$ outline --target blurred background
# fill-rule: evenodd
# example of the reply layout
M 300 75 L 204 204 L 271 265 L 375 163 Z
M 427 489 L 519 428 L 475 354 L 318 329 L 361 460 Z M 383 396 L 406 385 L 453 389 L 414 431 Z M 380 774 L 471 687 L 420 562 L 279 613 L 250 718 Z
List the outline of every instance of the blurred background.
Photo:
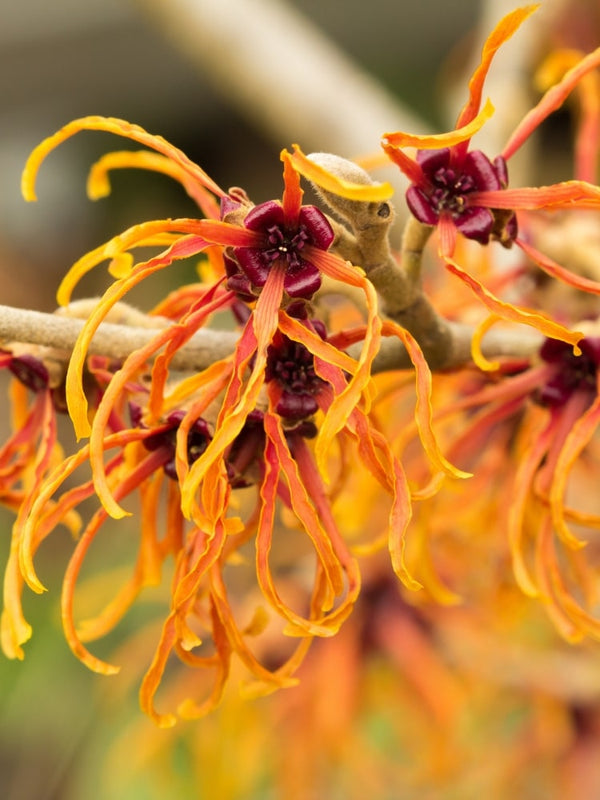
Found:
M 452 120 L 465 94 L 453 95 L 453 77 L 463 75 L 481 38 L 479 23 L 487 30 L 517 2 L 486 3 L 479 0 L 368 1 L 276 0 L 162 0 L 24 0 L 12 4 L 4 0 L 0 30 L 0 303 L 52 311 L 57 282 L 74 259 L 129 225 L 146 219 L 195 214 L 191 202 L 177 186 L 157 175 L 116 175 L 112 197 L 92 204 L 85 196 L 86 169 L 103 152 L 129 145 L 101 134 L 84 133 L 60 148 L 41 168 L 37 204 L 25 204 L 19 192 L 20 173 L 29 152 L 40 140 L 74 118 L 92 114 L 122 117 L 165 137 L 193 158 L 222 186 L 242 185 L 256 202 L 281 194 L 280 150 L 296 141 L 306 150 L 333 150 L 347 157 L 377 150 L 380 135 L 405 123 L 434 131 Z M 106 780 L 105 756 L 138 712 L 135 691 L 124 692 L 119 703 L 107 702 L 107 679 L 90 674 L 68 651 L 61 634 L 58 607 L 60 579 L 69 545 L 67 536 L 52 554 L 43 553 L 40 571 L 51 591 L 49 598 L 27 597 L 25 608 L 35 627 L 23 664 L 0 659 L 0 796 L 5 800 L 141 800 L 159 797 L 205 797 L 183 781 L 177 793 L 160 795 L 141 775 L 120 789 Z M 311 99 L 320 85 L 331 118 L 322 120 Z M 563 3 L 544 0 L 537 33 Z M 253 56 L 258 77 L 264 67 L 252 53 L 253 43 L 265 57 L 267 77 L 253 82 Z M 5 513 L 0 520 L 4 530 L 3 561 L 8 547 L 11 518 Z M 242 17 L 249 11 L 262 32 L 262 41 L 254 41 L 255 32 Z M 579 2 L 597 26 L 598 2 Z M 183 775 L 188 767 L 189 753 L 178 751 Z M 284 54 L 274 67 L 268 55 Z

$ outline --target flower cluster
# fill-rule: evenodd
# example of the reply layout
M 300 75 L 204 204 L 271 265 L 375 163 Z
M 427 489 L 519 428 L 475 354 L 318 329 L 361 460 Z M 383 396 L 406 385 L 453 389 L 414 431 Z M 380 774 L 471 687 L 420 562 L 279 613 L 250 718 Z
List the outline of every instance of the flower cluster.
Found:
M 497 559 L 512 561 L 515 582 L 526 595 L 538 597 L 565 638 L 600 634 L 594 610 L 598 588 L 594 568 L 584 557 L 577 531 L 598 529 L 598 511 L 578 506 L 573 476 L 598 459 L 596 431 L 600 417 L 600 338 L 575 313 L 546 314 L 529 262 L 588 298 L 600 294 L 600 284 L 538 251 L 531 212 L 586 213 L 600 207 L 600 189 L 591 182 L 588 161 L 574 180 L 543 187 L 510 189 L 507 162 L 535 130 L 600 63 L 600 49 L 564 69 L 495 157 L 469 145 L 492 112 L 491 103 L 482 104 L 484 82 L 496 51 L 536 9 L 529 7 L 510 12 L 489 36 L 454 131 L 429 136 L 385 133 L 382 149 L 411 181 L 405 197 L 411 217 L 400 255 L 390 252 L 391 188 L 343 159 L 283 150 L 283 197 L 254 205 L 241 189 L 224 190 L 176 147 L 135 125 L 114 118 L 88 117 L 70 123 L 35 148 L 22 176 L 25 198 L 35 199 L 35 175 L 53 148 L 83 130 L 112 132 L 146 146 L 146 151 L 108 153 L 91 170 L 87 189 L 93 199 L 109 193 L 111 169 L 142 167 L 177 179 L 198 207 L 198 217 L 140 222 L 85 255 L 71 267 L 57 293 L 68 314 L 73 292 L 85 273 L 108 260 L 110 285 L 89 310 L 64 371 L 49 371 L 65 354 L 16 346 L 0 353 L 0 365 L 13 374 L 14 433 L 0 452 L 0 500 L 17 512 L 5 582 L 2 645 L 8 656 L 20 658 L 31 631 L 20 605 L 23 588 L 44 591 L 34 563 L 40 546 L 61 523 L 78 535 L 62 586 L 62 621 L 69 647 L 92 670 L 110 675 L 119 668 L 95 655 L 87 644 L 114 629 L 144 588 L 163 584 L 164 564 L 172 562 L 171 588 L 159 638 L 141 685 L 141 706 L 161 727 L 175 724 L 176 714 L 158 712 L 154 699 L 173 657 L 199 673 L 197 688 L 177 698 L 180 717 L 198 717 L 218 705 L 236 659 L 246 668 L 246 692 L 259 695 L 292 685 L 313 639 L 334 637 L 360 600 L 362 575 L 359 557 L 387 547 L 394 575 L 377 576 L 359 605 L 378 623 L 358 622 L 361 645 L 398 653 L 378 613 L 395 629 L 417 635 L 411 603 L 457 603 L 470 561 L 447 544 L 466 531 L 489 529 Z M 92 619 L 78 620 L 75 592 L 89 551 L 107 520 L 136 514 L 141 519 L 138 549 L 131 575 Z M 189 258 L 200 259 L 198 282 L 177 288 L 145 317 L 150 331 L 144 343 L 120 359 L 89 355 L 92 339 L 137 285 Z M 188 369 L 181 354 L 210 328 L 215 314 L 228 319 L 229 350 Z M 57 444 L 56 413 L 67 411 L 82 445 L 66 457 Z M 484 336 L 500 321 L 533 327 L 533 338 L 500 336 L 490 349 Z M 508 275 L 488 269 L 496 245 L 518 251 L 520 262 Z M 436 231 L 438 264 L 426 283 L 419 268 L 426 240 Z M 309 179 L 343 223 L 303 200 L 301 177 Z M 99 505 L 86 522 L 80 517 L 93 497 Z M 485 257 L 472 256 L 463 239 L 476 242 Z M 432 378 L 428 359 L 444 371 Z M 250 577 L 235 578 L 253 560 Z
M 156 169 L 177 177 L 205 214 L 201 219 L 159 220 L 136 225 L 80 259 L 66 276 L 58 292 L 60 302 L 67 305 L 81 276 L 108 257 L 114 280 L 88 316 L 73 351 L 64 380 L 64 397 L 78 436 L 89 436 L 89 442 L 74 454 L 39 471 L 15 523 L 3 622 L 4 650 L 21 658 L 23 643 L 32 635 L 19 604 L 24 581 L 37 592 L 44 589 L 35 571 L 34 556 L 41 543 L 60 522 L 68 522 L 82 502 L 95 494 L 102 504 L 81 532 L 66 572 L 62 600 L 63 625 L 72 651 L 92 669 L 110 674 L 117 668 L 93 655 L 84 642 L 102 636 L 120 620 L 143 587 L 160 581 L 161 565 L 171 555 L 176 563 L 170 607 L 152 664 L 142 684 L 141 705 L 162 725 L 172 724 L 174 717 L 154 711 L 154 696 L 170 655 L 175 652 L 184 663 L 211 668 L 215 677 L 207 698 L 198 704 L 189 699 L 180 709 L 186 716 L 202 714 L 219 701 L 233 653 L 245 663 L 259 692 L 290 684 L 312 637 L 333 635 L 351 610 L 361 588 L 357 561 L 338 530 L 333 509 L 335 490 L 328 488 L 331 451 L 358 458 L 389 498 L 389 539 L 398 571 L 402 573 L 402 536 L 410 515 L 410 492 L 401 467 L 369 416 L 371 368 L 381 334 L 375 291 L 361 269 L 328 252 L 335 235 L 323 211 L 303 204 L 299 173 L 314 168 L 300 151 L 282 153 L 285 186 L 282 200 L 253 205 L 239 189 L 227 194 L 167 142 L 119 120 L 93 117 L 72 123 L 35 149 L 24 174 L 24 194 L 32 198 L 35 175 L 45 155 L 59 143 L 82 129 L 112 131 L 148 145 L 156 152 L 107 155 L 92 168 L 89 190 L 92 197 L 106 193 L 109 169 L 126 166 Z M 201 283 L 174 291 L 154 312 L 171 321 L 120 363 L 104 364 L 102 392 L 92 393 L 89 386 L 91 337 L 133 287 L 161 269 L 204 252 L 209 256 Z M 107 518 L 128 515 L 122 504 L 137 493 L 144 530 L 132 578 L 97 617 L 77 625 L 73 613 L 76 583 L 87 552 Z M 250 537 L 256 541 L 256 581 L 262 596 L 299 642 L 275 669 L 262 665 L 250 646 L 254 626 L 244 630 L 233 611 L 237 604 L 224 576 L 228 564 Z M 313 587 L 305 603 L 291 604 L 277 589 L 269 558 L 281 504 L 306 534 L 315 556 Z M 355 358 L 330 341 L 326 322 L 314 314 L 311 302 L 324 277 L 364 293 L 365 322 L 345 337 L 362 343 Z M 232 353 L 197 372 L 180 374 L 171 365 L 176 354 L 218 312 L 229 312 L 240 333 Z M 35 372 L 7 354 L 8 364 L 32 390 L 45 389 L 47 382 L 30 380 Z M 135 248 L 164 247 L 148 260 L 134 263 Z M 369 202 L 373 191 L 369 185 L 349 187 L 360 202 Z M 88 463 L 92 476 L 77 484 L 76 474 Z M 163 521 L 159 495 L 168 497 Z M 246 488 L 254 498 L 235 499 Z M 64 486 L 72 475 L 76 488 Z

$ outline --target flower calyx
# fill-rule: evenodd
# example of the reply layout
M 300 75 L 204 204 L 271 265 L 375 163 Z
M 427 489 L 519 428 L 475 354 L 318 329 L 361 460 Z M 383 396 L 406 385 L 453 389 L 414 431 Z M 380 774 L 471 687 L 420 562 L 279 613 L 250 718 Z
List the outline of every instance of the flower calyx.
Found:
M 507 187 L 508 179 L 506 163 L 502 157 L 498 157 L 492 162 L 481 150 L 468 151 L 462 158 L 454 157 L 452 148 L 417 150 L 416 160 L 422 172 L 422 179 L 412 184 L 407 191 L 406 198 L 410 211 L 422 223 L 433 226 L 438 224 L 442 214 L 448 215 L 459 232 L 466 237 L 485 245 L 492 239 L 510 247 L 517 234 L 516 214 L 512 211 L 495 209 L 477 204 L 477 193 L 483 191 L 497 191 Z
M 555 367 L 555 371 L 536 395 L 536 399 L 539 404 L 551 408 L 556 408 L 564 405 L 574 393 L 583 392 L 593 396 L 597 391 L 597 377 L 600 364 L 600 337 L 587 337 L 577 342 L 582 354 L 575 356 L 572 346 L 565 342 L 548 338 L 541 347 L 540 356 L 544 362 Z

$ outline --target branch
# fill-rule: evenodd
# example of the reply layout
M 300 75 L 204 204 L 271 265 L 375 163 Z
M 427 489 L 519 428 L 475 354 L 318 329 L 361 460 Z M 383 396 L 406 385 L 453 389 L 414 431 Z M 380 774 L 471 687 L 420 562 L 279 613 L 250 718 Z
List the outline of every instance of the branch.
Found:
M 66 359 L 73 349 L 84 322 L 61 314 L 50 314 L 4 306 L 0 306 L 0 341 L 5 345 L 16 342 L 50 347 L 67 353 Z M 192 339 L 175 354 L 171 362 L 173 369 L 194 371 L 203 369 L 233 352 L 237 335 L 231 332 L 202 329 L 197 332 Z M 92 340 L 89 350 L 90 354 L 101 355 L 121 361 L 132 352 L 148 343 L 164 325 L 158 317 L 155 327 L 136 327 L 108 322 L 102 323 Z M 154 320 L 150 316 L 145 319 Z
M 0 305 L 0 342 L 5 346 L 12 343 L 42 345 L 63 352 L 64 362 L 68 360 L 84 323 L 79 319 Z M 198 371 L 206 368 L 216 361 L 225 358 L 234 351 L 237 333 L 202 328 L 174 356 L 171 362 L 172 369 L 183 371 Z M 133 351 L 147 344 L 162 326 L 158 319 L 156 327 L 137 327 L 107 322 L 102 323 L 94 336 L 89 349 L 90 354 L 101 355 L 121 361 Z M 491 359 L 500 356 L 528 357 L 537 352 L 543 337 L 535 331 L 527 329 L 517 331 L 499 328 L 490 331 L 483 337 L 482 348 L 483 355 Z M 452 338 L 452 348 L 444 363 L 444 368 L 457 368 L 470 363 L 473 330 L 470 326 L 444 321 Z M 387 339 L 382 342 L 381 349 L 374 363 L 373 372 L 413 368 L 406 350 L 398 340 Z M 351 355 L 357 356 L 361 345 L 356 345 L 348 350 Z M 54 351 L 53 359 L 59 355 Z M 145 318 L 153 322 L 152 317 Z

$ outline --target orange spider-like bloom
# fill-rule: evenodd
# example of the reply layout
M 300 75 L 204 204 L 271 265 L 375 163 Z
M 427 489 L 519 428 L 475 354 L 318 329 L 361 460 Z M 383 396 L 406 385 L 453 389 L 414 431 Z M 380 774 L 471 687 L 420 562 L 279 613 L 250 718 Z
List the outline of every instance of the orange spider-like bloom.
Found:
M 420 511 L 413 540 L 424 550 L 437 535 L 450 538 L 453 527 L 479 541 L 484 534 L 485 550 L 494 546 L 489 540 L 498 537 L 505 541 L 516 581 L 523 592 L 541 602 L 561 635 L 572 642 L 585 636 L 600 637 L 600 623 L 597 617 L 597 530 L 600 524 L 593 481 L 598 462 L 597 432 L 600 421 L 600 340 L 591 334 L 580 341 L 581 355 L 575 355 L 570 344 L 547 338 L 532 363 L 507 360 L 492 376 L 470 372 L 448 378 L 451 383 L 445 405 L 435 415 L 441 429 L 447 423 L 446 447 L 449 459 L 475 473 L 466 488 L 468 498 L 461 492 L 442 492 Z M 455 602 L 462 591 L 461 581 L 469 581 L 460 568 L 443 569 L 442 584 L 430 575 L 427 585 L 430 594 L 443 602 Z M 427 561 L 420 553 L 420 569 L 427 572 Z
M 454 131 L 438 135 L 422 136 L 399 132 L 385 134 L 383 145 L 385 152 L 412 181 L 405 197 L 411 212 L 422 223 L 437 227 L 439 234 L 439 253 L 449 270 L 458 276 L 493 313 L 503 318 L 535 326 L 547 336 L 575 344 L 582 334 L 572 332 L 547 317 L 500 300 L 469 272 L 462 268 L 453 258 L 458 233 L 483 245 L 496 240 L 507 248 L 515 244 L 546 273 L 586 292 L 600 293 L 600 283 L 574 274 L 540 252 L 524 237 L 519 237 L 519 210 L 599 209 L 600 205 L 600 188 L 583 180 L 572 180 L 545 187 L 510 189 L 508 185 L 507 162 L 537 128 L 600 63 L 600 48 L 577 61 L 520 122 L 499 156 L 492 160 L 480 150 L 469 150 L 470 140 L 494 111 L 489 100 L 480 111 L 485 78 L 497 50 L 539 6 L 529 6 L 510 12 L 499 23 L 486 41 L 480 63 L 469 82 L 469 98 L 461 111 Z M 402 148 L 412 146 L 419 148 L 415 159 L 408 156 Z M 589 149 L 591 131 L 587 131 L 585 142 Z
M 414 362 L 417 376 L 417 420 L 434 472 L 458 474 L 441 456 L 431 429 L 430 376 L 419 347 L 405 330 L 379 319 L 375 291 L 361 270 L 327 251 L 334 237 L 326 217 L 315 207 L 302 205 L 300 172 L 357 200 L 378 200 L 390 194 L 389 186 L 354 186 L 327 174 L 299 152 L 283 152 L 284 186 L 283 199 L 253 206 L 241 191 L 223 192 L 205 173 L 164 140 L 120 120 L 93 117 L 73 122 L 34 150 L 24 174 L 24 196 L 34 198 L 34 177 L 47 152 L 81 129 L 110 130 L 147 145 L 159 153 L 110 154 L 93 167 L 89 191 L 94 197 L 107 192 L 107 170 L 131 165 L 163 171 L 179 180 L 205 213 L 205 219 L 164 220 L 136 225 L 80 259 L 66 276 L 58 292 L 60 303 L 67 303 L 79 277 L 102 261 L 111 258 L 110 271 L 116 278 L 87 319 L 70 360 L 66 381 L 66 401 L 78 436 L 89 436 L 89 443 L 64 461 L 32 491 L 31 499 L 16 521 L 14 537 L 21 573 L 32 589 L 43 591 L 32 562 L 38 546 L 64 517 L 87 498 L 97 494 L 102 504 L 79 537 L 64 580 L 62 604 L 63 624 L 71 650 L 93 670 L 109 674 L 117 669 L 93 655 L 82 642 L 110 631 L 145 585 L 160 581 L 160 565 L 170 553 L 176 559 L 170 608 L 154 659 L 140 689 L 142 706 L 160 725 L 172 725 L 176 717 L 155 712 L 154 697 L 170 655 L 175 652 L 184 663 L 213 670 L 215 679 L 204 702 L 185 701 L 180 710 L 186 716 L 202 715 L 219 701 L 234 652 L 252 673 L 255 692 L 290 685 L 312 637 L 334 635 L 350 612 L 361 588 L 358 562 L 338 529 L 332 501 L 342 474 L 329 486 L 328 470 L 331 451 L 358 458 L 389 498 L 388 543 L 395 571 L 408 585 L 415 585 L 404 564 L 404 533 L 411 514 L 411 494 L 401 465 L 370 418 L 371 366 L 382 334 L 401 337 Z M 82 377 L 90 338 L 117 302 L 146 277 L 178 261 L 204 252 L 211 258 L 213 282 L 176 292 L 157 310 L 174 320 L 106 377 L 106 388 L 90 410 Z M 106 518 L 126 515 L 121 503 L 135 491 L 140 494 L 143 531 L 133 578 L 99 616 L 77 631 L 73 616 L 74 588 L 86 554 Z M 242 629 L 236 620 L 223 573 L 229 559 L 252 536 L 256 544 L 256 577 L 261 594 L 299 643 L 277 668 L 266 668 L 252 652 L 246 637 L 264 624 L 257 621 Z M 312 589 L 300 610 L 279 594 L 269 561 L 278 501 L 290 511 L 295 525 L 307 534 L 316 557 Z M 230 310 L 241 328 L 233 353 L 196 374 L 178 377 L 171 367 L 173 357 L 214 312 Z M 332 335 L 312 313 L 311 300 L 323 275 L 363 291 L 368 315 L 362 327 Z M 89 462 L 93 477 L 53 498 L 67 477 Z M 165 474 L 168 478 L 166 534 L 159 538 L 159 497 Z M 167 247 L 149 260 L 134 264 L 131 250 L 148 244 Z M 252 484 L 256 493 L 249 513 L 239 509 L 238 488 Z M 352 342 L 363 342 L 358 359 L 351 358 L 342 349 Z M 215 648 L 208 655 L 201 649 L 207 637 Z M 106 452 L 118 450 L 105 464 Z

